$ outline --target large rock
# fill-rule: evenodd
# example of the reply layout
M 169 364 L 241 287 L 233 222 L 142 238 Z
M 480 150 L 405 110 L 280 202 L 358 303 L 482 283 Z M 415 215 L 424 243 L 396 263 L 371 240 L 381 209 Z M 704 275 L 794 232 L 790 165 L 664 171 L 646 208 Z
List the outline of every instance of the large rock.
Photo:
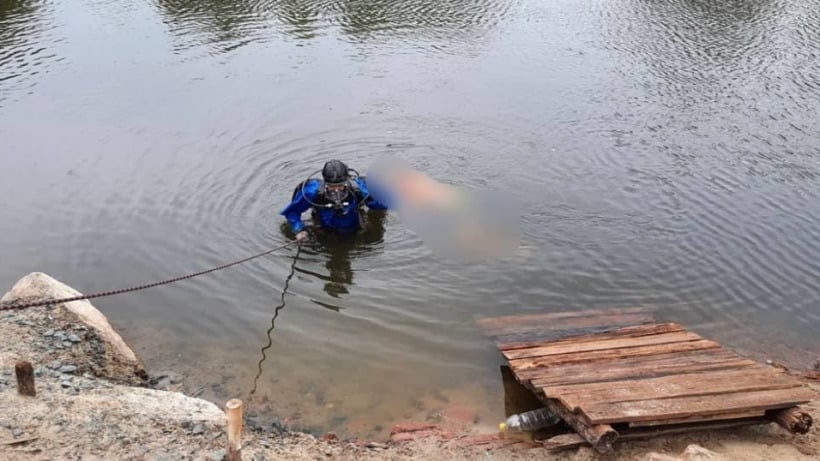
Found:
M 134 375 L 144 380 L 147 376 L 143 362 L 126 343 L 120 335 L 111 325 L 105 316 L 86 299 L 57 305 L 52 314 L 55 321 L 70 324 L 82 323 L 94 332 L 103 350 L 97 350 L 89 346 L 87 353 L 97 356 L 87 358 L 95 361 L 98 366 L 96 372 L 112 379 L 132 382 Z M 0 301 L 5 302 L 24 302 L 66 298 L 83 295 L 80 292 L 44 273 L 34 272 L 19 280 L 13 287 Z M 46 309 L 42 307 L 29 309 Z

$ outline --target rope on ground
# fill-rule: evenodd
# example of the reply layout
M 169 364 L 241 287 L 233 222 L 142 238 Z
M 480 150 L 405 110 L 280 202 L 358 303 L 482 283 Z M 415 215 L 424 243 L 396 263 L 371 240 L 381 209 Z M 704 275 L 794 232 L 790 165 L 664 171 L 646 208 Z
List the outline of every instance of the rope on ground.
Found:
M 77 296 L 58 299 L 44 300 L 21 303 L 0 303 L 0 311 L 25 309 L 26 308 L 54 305 L 70 302 L 110 296 L 132 292 L 169 284 L 203 275 L 224 269 L 250 261 L 270 254 L 298 243 L 301 245 L 301 241 L 295 240 L 248 257 L 205 270 L 169 279 L 143 285 L 120 289 Z

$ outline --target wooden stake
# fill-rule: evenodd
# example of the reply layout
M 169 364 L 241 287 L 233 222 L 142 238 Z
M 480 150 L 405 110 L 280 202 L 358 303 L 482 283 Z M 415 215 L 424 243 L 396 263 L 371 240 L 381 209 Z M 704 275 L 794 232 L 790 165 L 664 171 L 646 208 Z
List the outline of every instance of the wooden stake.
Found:
M 813 418 L 807 413 L 800 410 L 797 406 L 785 409 L 774 412 L 770 415 L 771 419 L 791 433 L 804 434 L 808 433 L 813 423 Z
M 27 361 L 18 361 L 15 366 L 15 371 L 17 382 L 17 386 L 19 394 L 33 397 L 36 396 L 36 392 L 34 379 L 33 368 L 31 363 Z
M 243 402 L 238 399 L 231 399 L 226 404 L 227 425 L 228 461 L 241 461 L 241 441 L 243 425 Z

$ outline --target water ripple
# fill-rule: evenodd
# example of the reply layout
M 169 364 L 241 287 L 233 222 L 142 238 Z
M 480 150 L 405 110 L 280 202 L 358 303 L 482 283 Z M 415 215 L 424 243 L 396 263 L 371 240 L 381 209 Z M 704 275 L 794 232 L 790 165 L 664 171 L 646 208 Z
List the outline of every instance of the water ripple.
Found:
M 11 0 L 0 3 L 0 108 L 25 93 L 30 93 L 40 77 L 56 70 L 63 59 L 55 49 L 61 40 L 55 30 L 54 9 L 52 2 L 43 0 L 37 1 Z

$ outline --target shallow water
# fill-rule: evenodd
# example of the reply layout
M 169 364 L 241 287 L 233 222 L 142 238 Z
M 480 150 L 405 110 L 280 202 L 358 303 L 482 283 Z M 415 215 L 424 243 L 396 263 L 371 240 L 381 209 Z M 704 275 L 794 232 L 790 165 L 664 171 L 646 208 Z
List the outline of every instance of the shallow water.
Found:
M 396 419 L 468 418 L 493 427 L 504 411 L 498 354 L 474 326 L 476 316 L 559 309 L 642 304 L 657 306 L 663 315 L 757 357 L 775 356 L 807 367 L 820 349 L 820 124 L 820 4 L 816 1 L 534 1 L 530 0 L 364 1 L 173 1 L 20 0 L 0 2 L 0 197 L 0 282 L 7 287 L 28 271 L 42 270 L 87 293 L 191 272 L 287 242 L 278 214 L 296 184 L 332 156 L 362 170 L 384 152 L 401 156 L 437 179 L 465 186 L 505 188 L 524 204 L 522 248 L 515 257 L 482 265 L 461 265 L 438 258 L 392 213 L 370 216 L 373 226 L 355 241 L 325 240 L 302 251 L 269 339 L 267 335 L 295 254 L 290 251 L 191 281 L 96 302 L 154 369 L 177 367 L 189 375 L 185 386 L 217 401 L 251 392 L 263 348 L 266 356 L 253 400 L 262 414 L 281 416 L 297 427 L 362 436 L 383 434 Z

